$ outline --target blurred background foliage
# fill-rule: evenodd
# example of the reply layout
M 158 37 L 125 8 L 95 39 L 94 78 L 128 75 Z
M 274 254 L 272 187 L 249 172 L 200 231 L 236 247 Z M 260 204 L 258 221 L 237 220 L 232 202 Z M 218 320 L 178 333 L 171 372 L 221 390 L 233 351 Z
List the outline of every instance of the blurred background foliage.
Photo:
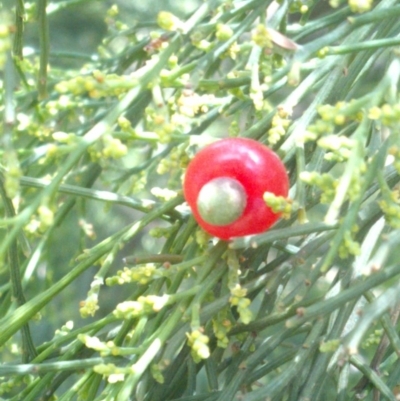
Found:
M 0 257 L 0 339 L 2 356 L 0 398 L 16 400 L 245 400 L 305 400 L 397 399 L 400 345 L 398 333 L 399 213 L 400 107 L 398 92 L 399 65 L 400 5 L 398 1 L 174 1 L 59 1 L 15 2 L 7 0 L 0 7 L 1 97 L 1 184 Z M 290 216 L 261 236 L 235 239 L 228 248 L 198 229 L 179 195 L 183 170 L 196 150 L 217 138 L 228 136 L 248 136 L 270 145 L 283 159 L 291 176 Z M 173 296 L 158 314 L 151 310 L 154 294 L 161 303 L 165 292 Z M 24 21 L 23 37 L 15 17 L 20 11 Z M 168 263 L 168 254 L 184 258 L 182 263 Z M 165 266 L 153 257 L 167 252 Z M 282 32 L 283 38 L 265 30 L 265 26 Z

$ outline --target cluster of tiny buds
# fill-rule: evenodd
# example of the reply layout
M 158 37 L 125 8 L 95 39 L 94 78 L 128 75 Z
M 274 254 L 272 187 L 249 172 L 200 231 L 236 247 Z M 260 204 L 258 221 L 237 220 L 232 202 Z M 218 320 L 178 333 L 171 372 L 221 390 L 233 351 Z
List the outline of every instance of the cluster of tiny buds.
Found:
M 88 348 L 92 349 L 96 351 L 103 357 L 112 355 L 113 356 L 120 355 L 120 348 L 115 345 L 113 341 L 109 341 L 103 342 L 99 338 L 95 336 L 91 336 L 87 334 L 78 334 L 77 338 Z
M 321 203 L 328 204 L 333 200 L 336 193 L 336 188 L 338 184 L 338 181 L 328 173 L 319 173 L 315 171 L 311 172 L 305 171 L 300 173 L 300 179 L 304 182 L 310 185 L 314 185 L 321 190 L 321 197 L 320 199 Z
M 186 333 L 188 341 L 188 345 L 190 346 L 191 350 L 191 354 L 195 362 L 199 362 L 203 359 L 207 359 L 210 355 L 210 350 L 208 346 L 209 341 L 209 337 L 207 335 L 203 334 L 201 329 L 195 329 L 190 333 Z
M 376 329 L 362 342 L 361 346 L 363 349 L 367 349 L 372 346 L 376 346 L 380 343 L 382 339 L 382 335 L 384 334 L 384 330 L 382 329 Z
M 130 76 L 113 74 L 106 74 L 99 70 L 95 70 L 90 74 L 78 76 L 66 81 L 62 81 L 55 85 L 55 90 L 62 94 L 70 93 L 76 96 L 79 95 L 87 95 L 91 98 L 97 99 L 102 97 L 115 96 L 119 97 L 120 95 L 124 94 L 138 84 L 137 80 Z
M 145 285 L 153 280 L 164 276 L 163 272 L 159 269 L 158 269 L 154 263 L 146 263 L 146 264 L 138 266 L 132 268 L 124 267 L 123 270 L 119 270 L 115 276 L 110 277 L 106 278 L 106 285 L 111 286 L 117 285 L 121 285 L 133 282 L 141 285 Z
M 99 308 L 98 303 L 98 298 L 101 286 L 103 285 L 103 279 L 99 277 L 95 277 L 91 285 L 86 299 L 80 302 L 80 313 L 82 318 L 86 318 L 90 316 L 94 316 L 96 312 Z
M 291 3 L 289 9 L 290 12 L 295 13 L 300 12 L 298 13 L 304 14 L 308 12 L 309 8 L 307 4 L 309 2 L 306 0 L 296 0 L 292 2 Z
M 170 12 L 164 11 L 162 11 L 158 13 L 157 18 L 157 23 L 160 27 L 161 28 L 167 31 L 178 31 L 183 29 L 184 28 L 184 24 L 183 23 L 180 19 Z
M 280 196 L 276 196 L 275 194 L 268 192 L 264 192 L 263 198 L 267 206 L 270 207 L 273 212 L 281 214 L 281 217 L 285 219 L 289 219 L 293 210 L 293 202 L 291 199 Z
M 292 112 L 292 110 L 286 107 L 282 106 L 278 106 L 277 113 L 272 117 L 271 127 L 268 131 L 268 142 L 270 145 L 274 145 L 279 142 L 279 141 L 286 133 L 287 129 L 289 126 L 291 121 L 290 119 Z
M 232 323 L 227 317 L 225 312 L 225 314 L 221 312 L 217 316 L 217 317 L 212 320 L 213 331 L 217 339 L 217 346 L 222 348 L 226 348 L 227 347 L 229 343 L 229 339 L 227 335 L 232 327 Z
M 34 380 L 34 376 L 32 375 L 26 375 L 22 376 L 15 376 L 7 380 L 0 383 L 0 395 L 4 395 L 8 393 L 15 393 L 16 389 L 20 388 L 22 384 L 26 386 L 33 382 Z
M 190 160 L 186 150 L 185 146 L 179 146 L 174 148 L 166 158 L 161 159 L 161 160 L 157 167 L 157 173 L 161 175 L 171 172 L 178 171 L 187 166 Z
M 22 176 L 22 172 L 16 152 L 12 151 L 13 150 L 8 150 L 3 156 L 3 161 L 5 169 L 4 174 L 4 187 L 8 197 L 13 200 L 19 193 L 20 191 L 20 177 Z
M 159 296 L 153 295 L 141 296 L 135 301 L 126 301 L 118 304 L 116 308 L 113 313 L 116 318 L 121 319 L 128 320 L 130 319 L 160 311 L 167 303 L 169 299 L 169 295 L 163 294 L 165 295 Z
M 400 102 L 392 105 L 385 103 L 381 107 L 375 106 L 369 109 L 368 114 L 368 118 L 375 120 L 380 120 L 383 125 L 391 127 L 397 125 L 400 118 Z
M 238 284 L 233 288 L 231 290 L 231 295 L 229 299 L 230 304 L 237 307 L 237 312 L 239 313 L 240 321 L 245 324 L 248 324 L 253 319 L 253 315 L 249 307 L 251 303 L 250 299 L 246 297 L 247 291 Z
M 382 188 L 382 199 L 378 201 L 379 206 L 384 214 L 386 222 L 392 227 L 397 229 L 400 228 L 400 188 L 396 188 L 391 191 L 387 188 Z
M 325 153 L 324 157 L 326 160 L 340 162 L 346 161 L 349 157 L 354 146 L 354 140 L 351 139 L 345 136 L 339 135 L 330 134 L 322 137 L 317 141 L 318 146 L 330 152 Z
M 355 255 L 353 256 L 359 255 L 361 250 L 360 245 L 357 241 L 354 240 L 354 236 L 357 232 L 358 230 L 358 226 L 354 225 L 351 231 L 346 231 L 344 234 L 342 243 L 339 248 L 338 253 L 339 253 L 339 257 L 343 259 L 347 258 L 351 255 Z
M 125 377 L 125 375 L 132 373 L 132 368 L 130 367 L 118 367 L 114 364 L 110 363 L 106 364 L 101 364 L 94 366 L 93 370 L 97 373 L 103 375 L 107 380 L 111 384 L 124 381 Z
M 105 160 L 112 159 L 119 159 L 127 155 L 128 151 L 128 147 L 119 139 L 115 138 L 111 135 L 105 135 L 98 141 L 93 145 L 88 148 L 88 152 L 90 156 L 92 161 L 97 162 L 101 162 Z
M 40 235 L 53 225 L 54 219 L 54 213 L 52 209 L 46 204 L 42 204 L 42 205 L 38 207 L 37 214 L 32 216 L 29 222 L 25 227 L 25 232 L 33 236 L 37 236 Z
M 268 30 L 264 24 L 260 24 L 256 26 L 256 27 L 252 32 L 252 36 L 251 38 L 254 43 L 259 46 L 263 48 L 267 48 L 271 49 L 273 48 L 273 44 L 270 32 Z
M 348 3 L 351 10 L 352 11 L 356 13 L 363 13 L 368 11 L 371 10 L 373 4 L 373 0 L 348 0 Z

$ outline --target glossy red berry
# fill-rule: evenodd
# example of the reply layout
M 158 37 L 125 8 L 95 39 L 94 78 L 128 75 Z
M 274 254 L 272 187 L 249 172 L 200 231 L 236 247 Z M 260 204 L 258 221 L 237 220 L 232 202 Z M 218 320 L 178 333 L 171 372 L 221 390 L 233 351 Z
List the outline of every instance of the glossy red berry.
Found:
M 279 216 L 268 207 L 263 199 L 264 192 L 270 192 L 278 196 L 287 197 L 289 185 L 288 176 L 283 164 L 277 155 L 266 146 L 254 140 L 243 138 L 227 138 L 215 142 L 199 151 L 190 163 L 186 172 L 184 182 L 184 195 L 199 225 L 210 234 L 225 240 L 235 237 L 260 233 L 266 230 L 275 223 Z

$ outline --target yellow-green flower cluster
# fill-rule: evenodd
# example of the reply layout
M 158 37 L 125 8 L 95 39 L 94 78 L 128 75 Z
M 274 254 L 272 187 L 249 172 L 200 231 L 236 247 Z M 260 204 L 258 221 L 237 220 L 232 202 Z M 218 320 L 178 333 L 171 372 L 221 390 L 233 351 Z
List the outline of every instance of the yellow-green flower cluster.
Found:
M 107 10 L 106 15 L 104 19 L 104 21 L 109 28 L 110 29 L 121 31 L 125 31 L 129 28 L 126 24 L 121 21 L 117 19 L 120 13 L 118 6 L 119 5 L 114 4 Z
M 201 248 L 205 248 L 209 243 L 212 237 L 212 236 L 205 231 L 199 228 L 200 229 L 196 230 L 195 237 L 196 242 L 200 247 Z
M 353 171 L 353 173 L 351 177 L 351 182 L 348 189 L 346 194 L 348 198 L 352 201 L 356 199 L 360 194 L 361 189 L 363 182 L 364 176 L 363 178 L 363 173 L 365 173 L 365 163 L 361 163 L 361 165 Z
M 25 227 L 26 232 L 30 234 L 39 235 L 44 232 L 53 225 L 54 219 L 54 213 L 47 204 L 42 204 L 38 209 L 36 215 L 32 216 L 31 220 Z
M 368 118 L 374 120 L 378 120 L 382 121 L 382 124 L 389 127 L 393 126 L 397 126 L 400 122 L 400 103 L 397 103 L 393 105 L 387 104 L 383 104 L 381 107 L 375 106 L 369 109 L 368 114 Z
M 354 236 L 357 232 L 359 227 L 355 225 L 352 229 L 351 231 L 345 231 L 342 243 L 339 248 L 338 253 L 339 253 L 339 257 L 343 259 L 347 258 L 351 255 L 355 255 L 353 256 L 359 255 L 361 250 L 360 245 L 358 242 L 354 240 Z
M 127 374 L 133 373 L 130 367 L 118 367 L 114 364 L 110 363 L 107 364 L 101 364 L 94 366 L 93 370 L 97 373 L 102 375 L 108 379 L 106 380 L 110 383 L 115 383 L 124 381 L 126 373 Z
M 192 33 L 190 38 L 193 45 L 194 46 L 200 50 L 206 52 L 210 51 L 213 47 L 214 46 L 213 42 L 207 39 L 206 38 L 203 34 L 203 33 L 198 30 Z
M 115 138 L 110 135 L 104 135 L 102 138 L 104 146 L 104 147 L 102 151 L 102 156 L 106 158 L 110 158 L 117 159 L 122 157 L 126 155 L 128 150 L 126 145 L 121 142 L 118 138 Z
M 177 196 L 177 192 L 168 188 L 153 187 L 151 190 L 151 193 L 158 198 L 164 200 L 164 201 L 168 201 L 173 199 Z
M 50 116 L 54 116 L 56 115 L 61 111 L 69 110 L 73 110 L 74 113 L 75 111 L 78 106 L 76 102 L 72 100 L 71 96 L 67 95 L 63 94 L 65 95 L 60 95 L 60 97 L 56 100 L 49 100 L 45 105 L 45 107 L 47 111 Z
M 67 322 L 59 329 L 56 329 L 55 332 L 55 338 L 60 337 L 62 337 L 70 333 L 74 326 L 73 320 L 72 322 L 71 320 Z
M 116 276 L 110 277 L 106 279 L 106 285 L 110 286 L 117 285 L 121 285 L 133 282 L 138 284 L 145 285 L 151 281 L 158 278 L 163 277 L 164 273 L 156 267 L 154 263 L 146 263 L 146 264 L 133 267 L 133 268 L 124 267 L 124 269 L 117 272 Z
M 117 306 L 113 313 L 116 318 L 128 320 L 134 318 L 144 315 L 160 311 L 166 304 L 170 297 L 166 294 L 162 296 L 150 295 L 145 296 L 141 296 L 135 301 L 126 301 L 119 304 Z
M 155 381 L 161 384 L 164 383 L 164 377 L 162 373 L 162 368 L 161 364 L 155 364 L 157 363 L 150 365 L 150 370 L 151 374 Z
M 11 378 L 6 381 L 0 383 L 0 395 L 4 395 L 10 393 L 15 394 L 16 390 L 19 390 L 18 393 L 20 392 L 21 385 L 26 386 L 33 382 L 33 380 L 36 378 L 32 375 L 25 375 L 23 376 L 16 376 Z M 9 398 L 7 397 L 7 399 L 11 399 Z
M 12 199 L 19 194 L 20 184 L 19 180 L 22 175 L 22 172 L 16 152 L 12 150 L 8 150 L 4 152 L 3 159 L 5 170 L 3 174 L 4 176 L 4 187 L 8 197 Z
M 341 162 L 346 161 L 349 157 L 354 146 L 354 140 L 351 139 L 345 136 L 332 134 L 321 137 L 317 142 L 318 146 L 324 149 L 329 151 L 324 156 L 325 160 Z
M 38 207 L 38 216 L 41 224 L 41 228 L 44 229 L 52 226 L 54 221 L 54 214 L 52 210 L 45 204 L 42 205 Z
M 169 238 L 172 233 L 176 231 L 178 226 L 179 222 L 177 222 L 172 225 L 170 225 L 167 227 L 155 227 L 149 230 L 149 235 L 153 237 L 154 238 L 160 238 L 164 237 L 165 238 Z
M 341 101 L 342 102 L 338 102 L 333 106 L 328 104 L 319 106 L 317 110 L 320 116 L 323 121 L 330 122 L 336 125 L 340 126 L 345 124 L 347 116 L 358 119 L 362 116 L 359 113 L 359 109 L 355 109 L 354 111 L 351 111 L 350 107 L 352 104 L 352 102 L 349 103 Z
M 273 48 L 273 44 L 272 40 L 271 35 L 265 25 L 261 24 L 260 24 L 253 30 L 252 35 L 252 41 L 257 45 L 263 48 L 267 48 L 271 49 Z
M 203 359 L 207 359 L 210 355 L 210 350 L 208 346 L 209 341 L 209 337 L 205 335 L 199 330 L 195 330 L 190 333 L 186 333 L 188 340 L 188 344 L 191 348 L 191 354 L 195 362 L 199 362 Z
M 85 334 L 78 334 L 78 340 L 82 342 L 88 348 L 92 349 L 96 351 L 103 357 L 112 355 L 115 356 L 120 354 L 119 347 L 116 346 L 113 341 L 109 341 L 105 342 L 101 341 L 98 337 Z
M 289 199 L 281 196 L 277 196 L 274 194 L 269 192 L 265 192 L 263 196 L 263 198 L 265 202 L 271 209 L 274 213 L 278 213 L 282 215 L 280 216 L 285 219 L 289 219 L 293 209 L 293 202 Z
M 306 0 L 294 0 L 290 5 L 289 10 L 291 13 L 295 13 L 300 12 L 298 13 L 304 14 L 308 12 L 309 8 L 307 4 L 308 1 Z
M 86 318 L 90 316 L 94 316 L 96 312 L 99 308 L 98 303 L 98 294 L 94 293 L 90 293 L 86 299 L 80 302 L 80 308 L 79 310 L 82 318 Z
M 220 41 L 226 41 L 230 39 L 231 38 L 233 34 L 233 30 L 229 26 L 225 24 L 220 23 L 216 25 L 216 34 L 215 32 L 216 38 Z
M 271 127 L 268 132 L 268 140 L 269 144 L 274 145 L 279 142 L 279 141 L 286 133 L 287 129 L 289 126 L 291 121 L 290 118 L 292 111 L 284 106 L 278 106 L 276 114 L 272 117 Z
M 385 217 L 386 222 L 393 228 L 400 228 L 400 188 L 397 188 L 391 191 L 387 188 L 382 188 L 382 193 L 383 199 L 378 202 L 379 205 Z
M 48 120 L 48 116 L 43 112 L 43 108 L 39 111 L 38 109 L 38 114 L 32 114 L 18 113 L 17 116 L 18 123 L 17 127 L 17 131 L 21 133 L 30 135 L 42 140 L 48 139 L 52 134 L 54 130 L 51 128 L 38 122 L 35 118 L 37 115 L 43 121 Z
M 231 289 L 231 295 L 229 299 L 230 304 L 237 307 L 237 311 L 240 317 L 240 321 L 245 324 L 248 324 L 253 319 L 253 315 L 249 307 L 251 303 L 250 299 L 245 297 L 247 293 L 247 289 L 243 288 L 237 283 L 236 287 Z
M 100 289 L 103 284 L 103 279 L 99 278 L 95 278 L 91 284 L 90 289 L 85 300 L 80 302 L 80 313 L 82 318 L 86 318 L 90 316 L 94 316 L 96 312 L 99 308 L 98 303 L 98 297 Z
M 138 85 L 138 81 L 129 76 L 113 74 L 106 74 L 96 69 L 91 75 L 81 75 L 73 78 L 67 81 L 60 81 L 55 87 L 56 91 L 62 94 L 70 93 L 76 96 L 79 95 L 87 95 L 92 98 L 98 99 L 103 97 L 116 96 L 118 97 Z
M 329 3 L 331 7 L 336 8 L 340 6 L 341 4 L 345 2 L 345 0 L 329 0 Z
M 190 159 L 186 151 L 187 143 L 180 146 L 174 147 L 167 157 L 161 160 L 157 167 L 157 173 L 161 175 L 172 172 L 181 170 L 187 167 L 188 163 L 189 163 Z
M 176 105 L 178 106 L 178 112 L 182 115 L 191 118 L 195 117 L 198 113 L 207 113 L 210 104 L 214 104 L 216 99 L 214 94 L 208 94 L 200 95 L 193 91 L 186 90 L 182 92 L 182 93 L 176 101 Z
M 8 20 L 7 16 L 3 13 L 0 13 L 0 22 L 1 20 L 0 27 L 0 70 L 4 67 L 6 60 L 7 54 L 11 47 L 11 40 L 9 26 L 7 22 Z
M 183 24 L 181 20 L 170 12 L 162 11 L 158 13 L 157 18 L 157 23 L 160 27 L 161 28 L 167 31 L 175 31 L 183 29 Z
M 52 134 L 52 138 L 57 142 L 68 145 L 72 145 L 78 142 L 78 137 L 73 133 L 68 133 L 60 131 L 57 131 Z
M 374 330 L 362 343 L 361 346 L 363 349 L 367 349 L 372 346 L 375 346 L 379 344 L 382 338 L 384 331 L 383 329 L 376 329 L 378 330 Z
M 169 117 L 165 110 L 159 110 L 152 107 L 147 107 L 145 112 L 146 122 L 146 129 L 156 134 L 160 143 L 168 143 L 172 140 L 171 134 L 178 130 L 179 128 L 178 124 L 174 124 Z
M 227 314 L 227 310 L 222 310 L 224 311 L 219 312 L 217 316 L 212 320 L 213 331 L 217 339 L 217 346 L 222 348 L 226 348 L 229 343 L 229 339 L 227 335 L 232 327 L 232 322 L 228 319 Z
M 373 0 L 348 0 L 349 8 L 350 6 L 351 11 L 359 13 L 367 12 L 368 11 L 372 8 Z
M 335 126 L 331 122 L 325 121 L 321 119 L 317 119 L 312 125 L 308 126 L 307 130 L 303 133 L 301 137 L 299 137 L 299 141 L 304 143 L 306 142 L 313 141 L 317 140 L 320 136 L 328 134 L 333 133 L 335 129 Z
M 101 141 L 97 141 L 94 145 L 89 147 L 88 151 L 92 160 L 96 162 L 101 161 L 107 159 L 118 159 L 123 157 L 127 154 L 128 150 L 127 146 L 123 143 L 120 139 L 116 138 L 109 134 L 102 136 Z
M 326 173 L 321 174 L 315 171 L 311 172 L 303 171 L 305 172 L 300 173 L 300 179 L 309 185 L 313 185 L 317 187 L 322 191 L 320 199 L 321 203 L 328 204 L 335 198 L 336 188 L 338 184 L 337 180 L 330 175 Z
M 244 324 L 248 324 L 252 320 L 253 316 L 249 308 L 251 301 L 250 299 L 245 297 L 247 293 L 246 289 L 241 287 L 239 280 L 239 276 L 241 273 L 240 266 L 237 255 L 232 249 L 227 252 L 227 262 L 229 270 L 228 273 L 228 286 L 231 295 L 229 299 L 230 304 L 237 307 L 237 311 L 239 314 L 240 319 Z
M 228 49 L 225 53 L 225 55 L 233 60 L 236 60 L 241 50 L 240 44 L 239 46 L 237 42 L 234 42 Z

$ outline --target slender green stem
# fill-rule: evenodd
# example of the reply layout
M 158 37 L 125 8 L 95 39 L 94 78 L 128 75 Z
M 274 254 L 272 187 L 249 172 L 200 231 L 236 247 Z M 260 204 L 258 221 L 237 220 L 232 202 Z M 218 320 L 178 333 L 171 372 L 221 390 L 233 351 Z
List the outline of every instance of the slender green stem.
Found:
M 149 200 L 143 200 L 117 194 L 109 191 L 97 190 L 90 188 L 80 187 L 75 185 L 65 184 L 60 184 L 57 191 L 61 193 L 73 196 L 83 197 L 89 199 L 97 200 L 122 205 L 145 212 L 151 210 L 156 204 L 156 202 Z M 22 176 L 20 180 L 21 185 L 27 187 L 43 189 L 49 186 L 51 182 L 47 180 L 30 177 L 26 177 Z
M 358 16 L 354 17 L 353 16 L 348 18 L 349 22 L 356 27 L 366 24 L 375 23 L 379 22 L 386 19 L 400 15 L 400 5 L 394 5 L 395 1 L 386 2 L 390 4 L 379 4 L 383 7 L 381 9 L 377 10 L 378 7 L 372 11 L 363 15 Z M 383 3 L 385 2 L 380 2 Z
M 47 362 L 43 362 L 39 364 L 21 364 L 17 365 L 3 364 L 0 367 L 0 373 L 2 376 L 13 375 L 29 375 L 27 374 L 39 375 L 50 372 L 56 372 L 68 370 L 74 370 L 79 371 L 82 369 L 86 369 L 102 363 L 109 363 L 114 362 L 120 360 L 117 358 L 99 358 L 80 359 L 68 361 Z
M 366 291 L 400 274 L 400 266 L 392 266 L 383 271 L 382 271 L 373 275 L 362 282 L 354 285 L 343 291 L 336 296 L 320 302 L 318 302 L 307 308 L 302 309 L 298 316 L 292 318 L 286 321 L 286 327 L 297 327 L 300 325 L 305 323 L 311 319 L 331 312 L 347 302 L 348 302 L 359 297 Z
M 259 245 L 293 237 L 332 230 L 336 230 L 339 226 L 330 224 L 320 223 L 308 223 L 294 227 L 284 228 L 280 229 L 272 230 L 263 234 L 256 235 L 243 237 L 235 239 L 229 244 L 229 248 L 233 249 L 237 249 L 251 246 L 249 247 L 257 248 Z
M 144 353 L 132 367 L 132 374 L 126 378 L 123 386 L 119 393 L 120 399 L 127 399 L 132 390 L 139 380 L 144 372 L 165 343 L 171 334 L 175 329 L 176 325 L 180 322 L 182 315 L 182 311 L 188 306 L 189 300 L 183 300 L 175 309 L 168 319 L 163 325 L 158 335 L 148 347 Z
M 328 48 L 328 55 L 337 55 L 351 53 L 364 50 L 382 49 L 383 47 L 387 47 L 398 46 L 400 43 L 400 38 L 390 38 L 388 39 L 380 39 L 362 42 L 363 43 L 358 43 L 351 45 L 336 46 L 332 46 Z
M 47 5 L 47 0 L 38 0 L 38 18 L 39 26 L 40 48 L 40 61 L 39 65 L 38 86 L 38 93 L 39 99 L 43 99 L 47 97 L 47 73 L 49 61 L 49 51 L 50 47 L 49 32 L 46 9 Z
M 20 59 L 24 58 L 23 57 L 23 40 L 25 12 L 24 0 L 16 0 L 15 17 L 15 26 L 16 30 L 14 38 L 13 51 L 14 56 Z
M 372 370 L 360 357 L 354 355 L 350 357 L 349 362 L 368 378 L 369 380 L 374 386 L 387 400 L 391 401 L 395 401 L 397 399 L 391 390 L 387 386 L 383 380 L 379 377 L 377 373 Z
M 22 283 L 18 253 L 18 248 L 17 239 L 15 239 L 10 245 L 8 253 L 9 263 L 10 278 L 13 296 L 17 302 L 18 306 L 23 306 L 26 302 L 22 286 Z M 34 358 L 37 354 L 30 332 L 29 326 L 26 321 L 25 324 L 21 327 L 22 333 L 22 349 L 24 362 L 27 362 Z M 15 211 L 12 202 L 7 196 L 2 175 L 0 173 L 0 195 L 7 215 L 11 217 L 15 217 Z

